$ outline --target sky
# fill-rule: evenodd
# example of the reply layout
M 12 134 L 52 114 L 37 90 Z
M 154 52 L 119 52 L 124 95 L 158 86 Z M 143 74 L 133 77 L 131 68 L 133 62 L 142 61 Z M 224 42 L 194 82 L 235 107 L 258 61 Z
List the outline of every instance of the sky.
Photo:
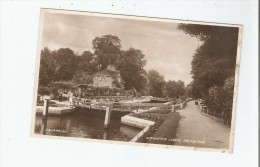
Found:
M 70 14 L 50 13 L 45 13 L 43 25 L 42 48 L 47 47 L 52 50 L 56 49 L 69 47 L 76 53 L 81 53 L 84 51 L 89 51 L 93 52 L 92 47 L 92 41 L 95 37 L 99 37 L 110 34 L 113 35 L 118 36 L 121 41 L 122 49 L 127 50 L 131 47 L 142 51 L 147 61 L 145 68 L 148 71 L 153 69 L 163 75 L 166 81 L 171 80 L 180 80 L 184 81 L 186 85 L 192 81 L 192 78 L 190 73 L 191 69 L 191 63 L 194 52 L 202 43 L 194 37 L 192 37 L 177 29 L 177 24 L 178 23 L 146 20 L 138 20 L 123 18 L 113 18 Z

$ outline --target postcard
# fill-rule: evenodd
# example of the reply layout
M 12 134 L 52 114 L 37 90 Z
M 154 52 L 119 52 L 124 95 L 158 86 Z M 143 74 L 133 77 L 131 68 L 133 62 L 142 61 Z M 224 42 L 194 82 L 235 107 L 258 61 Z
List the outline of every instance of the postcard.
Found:
M 236 25 L 143 17 L 50 9 L 41 9 L 40 19 L 34 95 L 31 135 L 37 137 L 121 144 L 148 147 L 155 147 L 209 151 L 232 153 L 234 137 L 236 105 L 239 72 L 242 31 L 242 25 Z

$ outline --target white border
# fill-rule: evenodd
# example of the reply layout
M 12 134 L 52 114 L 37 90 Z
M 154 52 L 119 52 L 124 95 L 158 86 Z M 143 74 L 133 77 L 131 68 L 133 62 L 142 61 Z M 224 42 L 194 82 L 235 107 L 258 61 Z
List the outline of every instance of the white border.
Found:
M 174 166 L 183 167 L 195 166 L 204 167 L 220 167 L 228 166 L 243 167 L 247 166 L 254 167 L 258 167 L 258 66 L 258 4 L 258 0 L 229 0 L 225 1 L 217 0 L 207 1 L 209 0 L 155 1 L 117 1 L 113 0 L 97 1 L 81 0 L 55 1 L 3 1 L 0 1 L 0 54 L 1 58 L 0 63 L 0 76 L 1 88 L 0 97 L 1 101 L 0 110 L 0 152 L 0 166 L 7 167 L 19 166 L 34 167 L 60 166 L 64 167 L 79 166 L 93 166 L 98 167 L 123 166 L 127 167 L 138 166 L 142 167 L 146 166 L 153 167 L 157 166 L 170 167 Z M 196 20 L 208 22 L 217 22 L 237 24 L 243 25 L 243 38 L 241 54 L 239 85 L 239 93 L 237 101 L 236 125 L 233 155 L 226 154 L 212 153 L 173 149 L 165 149 L 146 147 L 142 148 L 124 145 L 89 142 L 56 140 L 44 138 L 35 138 L 30 137 L 33 85 L 35 67 L 36 49 L 40 8 L 54 8 L 109 13 L 155 17 L 188 20 Z

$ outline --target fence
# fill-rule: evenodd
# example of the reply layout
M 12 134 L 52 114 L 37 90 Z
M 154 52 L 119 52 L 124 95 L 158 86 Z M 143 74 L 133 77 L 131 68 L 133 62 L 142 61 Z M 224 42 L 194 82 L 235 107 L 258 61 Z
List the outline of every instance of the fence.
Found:
M 200 110 L 200 111 L 210 116 L 214 117 L 218 119 L 221 119 L 223 123 L 224 120 L 224 118 L 222 114 L 222 113 L 217 112 L 213 111 L 213 112 L 209 110 L 207 106 L 205 105 L 205 101 L 200 99 L 198 100 L 197 101 L 198 106 Z
M 162 103 L 149 103 L 133 102 L 134 100 L 138 100 L 133 98 L 128 102 L 116 102 L 113 100 L 112 99 L 114 98 L 106 99 L 102 99 L 102 97 L 100 97 L 93 99 L 87 99 L 83 98 L 73 97 L 73 101 L 72 102 L 74 106 L 79 107 L 87 108 L 92 109 L 90 108 L 97 109 L 103 109 L 105 105 L 106 106 L 113 106 L 113 110 L 122 111 L 128 111 L 130 112 L 136 110 L 148 110 L 154 107 L 157 107 L 158 110 L 169 108 L 170 110 L 170 105 L 166 105 Z M 123 99 L 127 99 L 124 97 L 118 97 L 117 95 L 117 98 Z M 139 100 L 145 100 L 145 98 L 139 98 Z

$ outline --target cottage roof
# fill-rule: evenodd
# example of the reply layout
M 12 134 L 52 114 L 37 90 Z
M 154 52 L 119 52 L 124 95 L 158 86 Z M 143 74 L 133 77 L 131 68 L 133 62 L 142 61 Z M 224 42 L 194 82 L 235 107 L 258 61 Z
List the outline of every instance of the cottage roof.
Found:
M 96 75 L 107 75 L 116 77 L 117 76 L 120 74 L 119 71 L 113 71 L 106 69 L 104 69 L 104 70 L 96 73 Z
M 120 72 L 118 71 L 114 71 L 106 69 L 103 69 L 105 70 L 96 73 L 95 75 L 107 75 L 111 76 L 111 78 L 115 81 L 119 81 L 116 79 L 118 75 L 119 76 L 120 76 Z M 121 77 L 122 84 L 123 83 L 125 82 L 123 81 Z

